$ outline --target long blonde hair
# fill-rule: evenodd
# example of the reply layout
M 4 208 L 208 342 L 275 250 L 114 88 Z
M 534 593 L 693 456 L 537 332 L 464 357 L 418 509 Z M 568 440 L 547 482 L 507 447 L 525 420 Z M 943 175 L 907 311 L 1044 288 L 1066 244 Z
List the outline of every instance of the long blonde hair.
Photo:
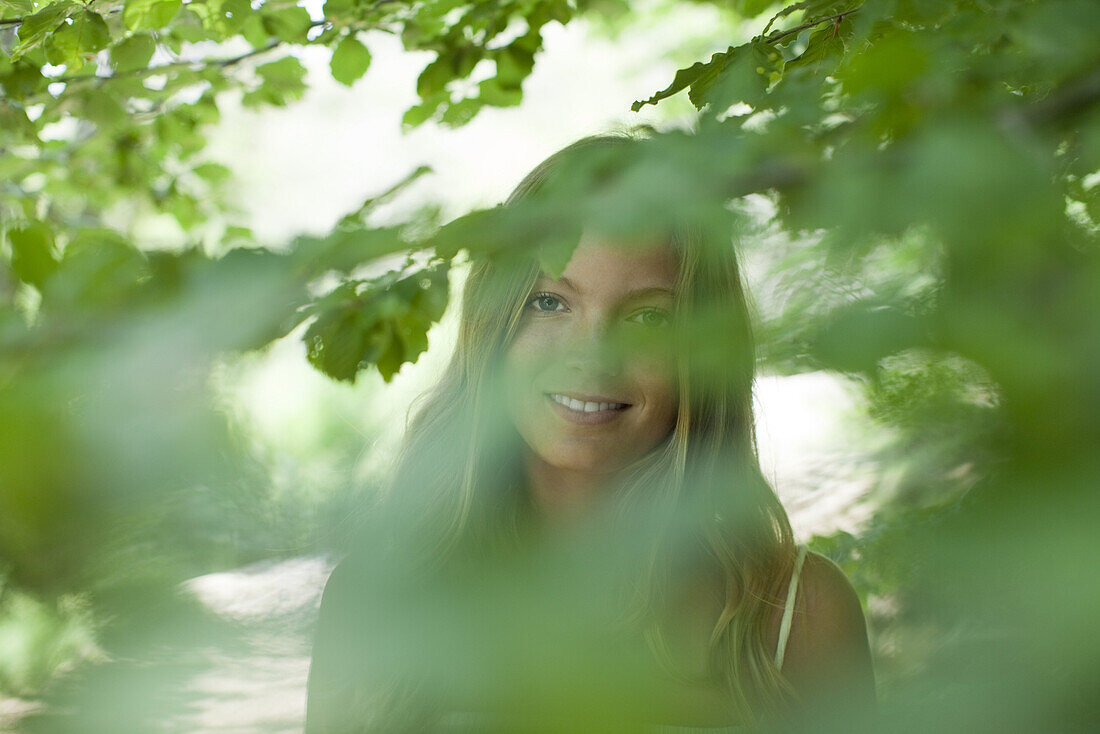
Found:
M 725 346 L 720 368 L 700 366 L 699 342 L 683 343 L 677 351 L 679 402 L 677 420 L 669 438 L 628 470 L 622 501 L 662 499 L 671 505 L 689 501 L 699 508 L 696 535 L 723 582 L 724 605 L 711 633 L 708 664 L 712 675 L 726 686 L 734 706 L 747 723 L 779 707 L 791 690 L 773 660 L 766 633 L 771 612 L 781 601 L 796 552 L 787 516 L 760 471 L 756 453 L 752 401 L 755 358 L 749 308 L 732 242 L 708 243 L 703 229 L 687 222 L 667 232 L 680 260 L 677 312 L 713 325 Z M 541 269 L 532 257 L 502 263 L 491 258 L 475 261 L 466 280 L 455 353 L 437 386 L 425 396 L 410 423 L 393 479 L 392 493 L 415 494 L 417 511 L 428 523 L 424 556 L 438 563 L 475 535 L 479 542 L 504 543 L 516 530 L 525 504 L 516 435 L 500 423 L 492 384 L 498 374 L 499 360 L 518 329 L 522 312 Z M 634 585 L 633 615 L 643 623 L 652 652 L 670 662 L 657 610 L 668 592 L 672 569 L 660 537 Z M 503 205 L 508 208 L 534 197 L 573 160 L 601 155 L 646 142 L 631 136 L 602 135 L 582 139 L 549 157 L 522 180 Z

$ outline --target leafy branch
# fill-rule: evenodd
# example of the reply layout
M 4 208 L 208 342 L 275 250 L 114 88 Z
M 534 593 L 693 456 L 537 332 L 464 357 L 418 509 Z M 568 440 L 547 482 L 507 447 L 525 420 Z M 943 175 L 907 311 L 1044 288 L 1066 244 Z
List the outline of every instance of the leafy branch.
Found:
M 636 101 L 630 106 L 635 113 L 647 104 L 655 104 L 686 89 L 690 89 L 689 93 L 697 107 L 701 107 L 701 92 L 712 85 L 715 81 L 737 56 L 752 49 L 758 44 L 774 45 L 784 39 L 825 23 L 832 23 L 837 26 L 847 17 L 859 11 L 862 5 L 813 19 L 793 28 L 777 31 L 768 36 L 761 34 L 748 42 L 739 46 L 731 46 L 724 52 L 714 54 L 708 62 L 698 62 L 690 67 L 678 71 L 670 85 L 645 100 Z M 808 3 L 800 3 L 787 9 L 790 13 Z M 782 11 L 765 26 L 765 33 L 777 17 L 783 14 Z

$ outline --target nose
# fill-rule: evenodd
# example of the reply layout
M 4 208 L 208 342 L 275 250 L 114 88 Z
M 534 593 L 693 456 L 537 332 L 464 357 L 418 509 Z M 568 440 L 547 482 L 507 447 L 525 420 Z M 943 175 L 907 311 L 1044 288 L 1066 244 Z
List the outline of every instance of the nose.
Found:
M 622 355 L 615 345 L 611 320 L 604 318 L 592 318 L 580 323 L 570 336 L 565 363 L 570 370 L 586 375 L 594 376 L 617 377 L 622 373 Z

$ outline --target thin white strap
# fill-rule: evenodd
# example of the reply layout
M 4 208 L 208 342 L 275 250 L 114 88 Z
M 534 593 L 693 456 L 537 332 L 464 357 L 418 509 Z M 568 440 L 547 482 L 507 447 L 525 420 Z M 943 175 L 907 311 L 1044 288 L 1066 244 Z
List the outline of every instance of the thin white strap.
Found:
M 789 585 L 784 613 L 782 618 L 775 659 L 776 668 L 781 669 L 784 661 L 786 646 L 792 622 L 800 574 L 807 551 L 806 545 L 801 545 L 795 560 Z

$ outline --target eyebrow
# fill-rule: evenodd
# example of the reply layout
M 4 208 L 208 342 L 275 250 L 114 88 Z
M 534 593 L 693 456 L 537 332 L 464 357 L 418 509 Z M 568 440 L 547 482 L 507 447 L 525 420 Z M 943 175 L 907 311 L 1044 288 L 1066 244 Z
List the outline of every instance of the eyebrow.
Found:
M 627 293 L 625 298 L 630 299 L 651 295 L 665 295 L 675 298 L 675 292 L 671 289 L 658 286 L 651 286 L 632 290 Z M 576 292 L 580 293 L 581 291 L 571 280 L 564 276 L 560 276 L 556 281 L 561 283 Z M 551 281 L 556 280 L 543 274 L 541 278 Z

